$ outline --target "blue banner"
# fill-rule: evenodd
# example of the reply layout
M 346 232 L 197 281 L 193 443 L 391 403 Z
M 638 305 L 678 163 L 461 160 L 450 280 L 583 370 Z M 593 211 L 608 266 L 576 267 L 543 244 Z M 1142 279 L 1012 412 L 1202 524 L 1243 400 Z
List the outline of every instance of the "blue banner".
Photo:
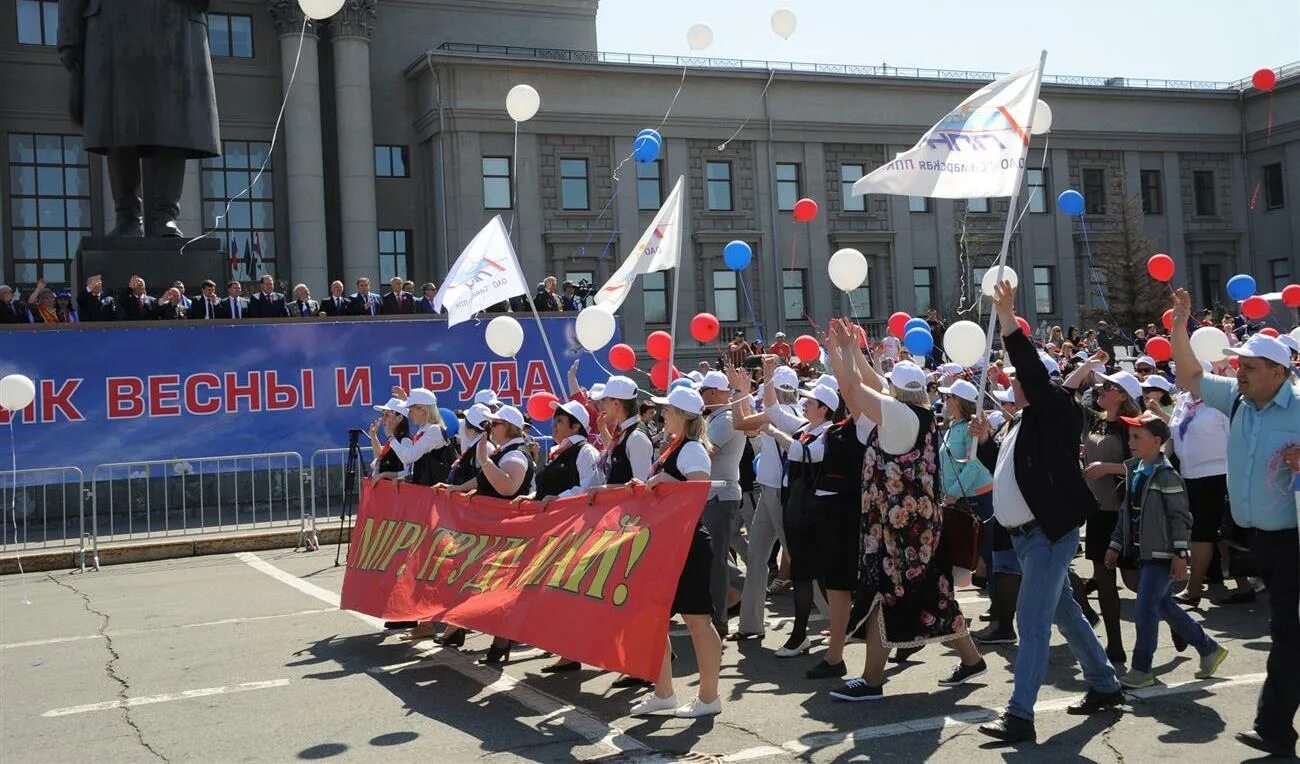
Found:
M 470 321 L 449 328 L 443 319 L 393 320 L 363 320 L 212 324 L 198 321 L 0 332 L 0 375 L 22 373 L 36 381 L 35 402 L 12 418 L 19 469 L 77 466 L 89 477 L 96 464 L 292 451 L 307 459 L 313 450 L 346 446 L 348 428 L 365 428 L 378 416 L 371 406 L 387 402 L 392 387 L 427 387 L 437 395 L 440 408 L 466 409 L 476 391 L 490 387 L 506 402 L 523 407 L 529 396 L 541 391 L 560 392 L 535 320 L 521 319 L 526 338 L 517 359 L 503 359 L 490 352 L 483 338 L 486 322 Z M 573 317 L 541 319 L 563 375 L 580 355 L 579 379 L 585 387 L 605 376 L 599 365 L 576 341 Z M 8 422 L 11 415 L 0 410 L 0 425 Z

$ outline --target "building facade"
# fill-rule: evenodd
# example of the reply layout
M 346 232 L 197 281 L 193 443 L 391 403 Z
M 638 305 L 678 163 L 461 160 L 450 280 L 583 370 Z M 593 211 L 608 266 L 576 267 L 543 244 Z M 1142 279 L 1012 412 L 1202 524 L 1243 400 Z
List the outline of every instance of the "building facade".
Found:
M 347 0 L 339 16 L 319 24 L 303 17 L 295 0 L 213 0 L 207 22 L 217 84 L 224 155 L 189 167 L 181 225 L 192 236 L 209 229 L 230 255 L 231 270 L 213 279 L 270 273 L 324 295 L 329 280 L 399 276 L 436 283 L 464 244 L 495 214 L 509 221 L 525 273 L 534 282 L 549 274 L 598 283 L 627 253 L 679 176 L 686 178 L 688 234 L 680 270 L 646 277 L 622 310 L 625 335 L 635 340 L 668 323 L 675 289 L 682 318 L 708 309 L 731 330 L 802 333 L 838 314 L 881 323 L 892 311 L 969 308 L 1000 245 L 1008 199 L 946 200 L 848 194 L 853 181 L 909 147 L 938 118 L 993 74 L 596 54 L 596 0 Z M 1272 95 L 1239 84 L 1054 77 L 1042 87 L 1054 114 L 1051 135 L 1034 137 L 1009 262 L 1022 276 L 1020 311 L 1036 323 L 1080 324 L 1101 299 L 1087 255 L 1091 246 L 1116 235 L 1127 199 L 1142 208 L 1135 224 L 1178 264 L 1178 277 L 1202 304 L 1224 301 L 1223 285 L 1234 272 L 1251 272 L 1267 292 L 1300 277 L 1300 71 L 1285 68 Z M 0 0 L 0 79 L 7 97 L 0 103 L 3 279 L 24 289 L 40 277 L 55 285 L 74 281 L 71 259 L 80 236 L 104 231 L 112 213 L 102 161 L 85 153 L 66 113 L 66 78 L 57 53 L 57 0 Z M 826 276 L 826 260 L 841 246 L 861 249 L 872 265 L 867 283 L 855 295 L 838 295 Z M 542 94 L 539 114 L 516 128 L 503 109 L 506 92 L 523 82 Z M 657 163 L 628 161 L 634 135 L 660 123 L 665 142 Z M 722 247 L 737 238 L 751 244 L 755 264 L 737 275 L 722 263 Z M 1079 220 L 1059 213 L 1055 198 L 1068 187 L 1085 193 L 1087 240 Z M 790 210 L 804 196 L 818 201 L 821 213 L 810 223 L 794 223 Z

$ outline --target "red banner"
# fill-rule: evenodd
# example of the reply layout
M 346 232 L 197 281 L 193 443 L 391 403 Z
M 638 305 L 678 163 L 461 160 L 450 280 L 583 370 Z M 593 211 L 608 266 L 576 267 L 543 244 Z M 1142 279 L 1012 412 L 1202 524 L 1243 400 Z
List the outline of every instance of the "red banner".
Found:
M 676 585 L 710 486 L 704 481 L 604 491 L 593 504 L 584 496 L 552 501 L 543 511 L 540 503 L 525 502 L 516 507 L 503 500 L 434 492 L 431 488 L 383 480 L 364 483 L 356 525 L 352 532 L 342 593 L 341 607 L 389 620 L 436 620 L 515 640 L 588 664 L 649 679 L 658 677 Z

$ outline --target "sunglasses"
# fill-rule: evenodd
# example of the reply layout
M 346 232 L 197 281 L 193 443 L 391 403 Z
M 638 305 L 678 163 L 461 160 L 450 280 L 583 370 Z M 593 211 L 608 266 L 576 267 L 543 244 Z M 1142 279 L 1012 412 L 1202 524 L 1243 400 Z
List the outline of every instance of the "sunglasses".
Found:
M 1110 382 L 1104 382 L 1100 387 L 1100 391 L 1122 391 L 1122 388 L 1118 385 L 1114 383 Z

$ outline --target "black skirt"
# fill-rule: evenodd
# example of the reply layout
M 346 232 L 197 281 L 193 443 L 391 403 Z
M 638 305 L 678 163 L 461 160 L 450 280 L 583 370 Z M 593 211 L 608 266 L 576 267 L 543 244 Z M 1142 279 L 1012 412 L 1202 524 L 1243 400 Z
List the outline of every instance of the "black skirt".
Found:
M 1189 506 L 1193 519 L 1193 523 L 1190 540 L 1194 542 L 1213 543 L 1219 540 L 1219 532 L 1222 527 L 1228 498 L 1226 479 L 1226 475 L 1212 475 L 1201 478 L 1185 478 L 1185 483 Z
M 861 524 L 862 518 L 860 497 L 849 494 L 836 494 L 829 496 L 822 496 L 814 499 L 824 507 L 823 519 L 818 528 L 819 547 L 814 558 L 819 562 L 816 576 L 828 590 L 855 591 L 858 587 L 861 558 Z
M 713 605 L 710 590 L 710 581 L 712 562 L 711 537 L 703 525 L 697 524 L 683 568 L 679 577 L 672 607 L 672 613 L 688 615 L 713 615 Z

